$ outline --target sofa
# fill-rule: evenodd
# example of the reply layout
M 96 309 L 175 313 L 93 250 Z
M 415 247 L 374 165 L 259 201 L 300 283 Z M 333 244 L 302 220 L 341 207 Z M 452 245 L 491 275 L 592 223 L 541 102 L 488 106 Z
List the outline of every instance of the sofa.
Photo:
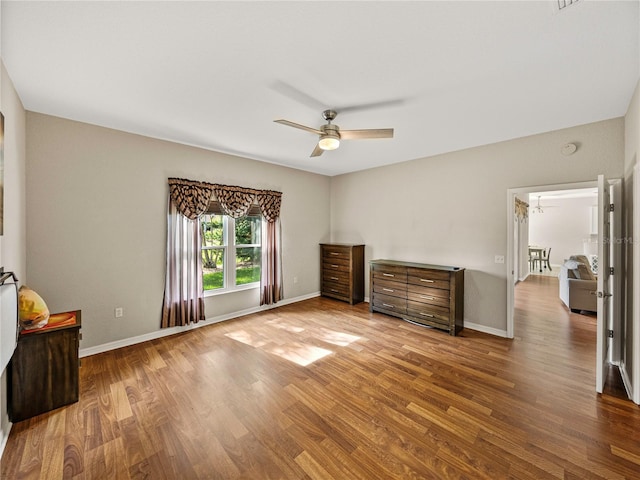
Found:
M 577 313 L 582 311 L 597 312 L 597 278 L 591 270 L 590 263 L 586 256 L 582 255 L 573 255 L 561 265 L 559 276 L 559 295 L 561 300 L 572 312 Z

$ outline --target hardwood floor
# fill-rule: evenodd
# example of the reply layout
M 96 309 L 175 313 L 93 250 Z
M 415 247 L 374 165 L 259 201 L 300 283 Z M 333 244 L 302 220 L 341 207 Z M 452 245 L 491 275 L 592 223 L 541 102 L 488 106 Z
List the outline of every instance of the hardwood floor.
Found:
M 568 313 L 557 300 L 540 300 L 535 288 L 554 288 L 553 277 L 536 277 L 517 286 L 516 339 L 510 340 L 465 329 L 458 338 L 368 311 L 368 303 L 354 306 L 322 297 L 83 359 L 80 402 L 14 425 L 1 462 L 2 479 L 363 479 L 640 479 L 640 407 L 615 395 L 594 393 L 595 317 Z

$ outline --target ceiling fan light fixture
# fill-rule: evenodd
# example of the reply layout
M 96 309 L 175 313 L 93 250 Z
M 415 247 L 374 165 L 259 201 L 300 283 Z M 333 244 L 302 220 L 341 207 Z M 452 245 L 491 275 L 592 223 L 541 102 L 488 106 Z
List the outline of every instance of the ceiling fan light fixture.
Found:
M 338 148 L 340 144 L 340 140 L 338 136 L 328 133 L 321 136 L 318 145 L 322 150 L 334 150 Z

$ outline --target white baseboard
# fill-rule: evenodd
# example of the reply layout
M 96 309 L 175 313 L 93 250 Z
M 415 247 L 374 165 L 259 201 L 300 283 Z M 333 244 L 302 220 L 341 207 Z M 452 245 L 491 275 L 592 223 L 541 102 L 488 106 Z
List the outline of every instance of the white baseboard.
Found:
M 507 331 L 481 325 L 475 323 L 469 322 L 465 320 L 464 323 L 464 328 L 467 329 L 478 331 L 500 337 L 507 338 Z
M 199 322 L 180 327 L 173 327 L 159 330 L 145 334 L 116 341 L 92 347 L 85 348 L 78 351 L 81 358 L 144 342 L 187 331 L 250 314 L 275 308 L 320 296 L 320 291 L 310 294 L 282 300 L 276 304 L 270 305 L 259 306 L 214 317 L 209 318 Z
M 632 391 L 633 391 L 632 387 L 632 383 L 627 370 L 625 362 L 618 362 L 617 365 L 619 369 L 625 389 L 628 397 L 636 403 L 633 398 Z

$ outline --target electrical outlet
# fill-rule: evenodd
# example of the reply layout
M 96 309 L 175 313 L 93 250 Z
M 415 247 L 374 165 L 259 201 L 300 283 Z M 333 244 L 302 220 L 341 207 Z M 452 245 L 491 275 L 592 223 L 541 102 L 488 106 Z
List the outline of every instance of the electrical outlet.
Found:
M 115 318 L 119 318 L 123 317 L 123 308 L 121 307 L 117 307 L 116 309 L 115 307 L 114 314 Z
M 495 260 L 494 260 L 496 264 L 503 264 L 505 263 L 505 259 L 503 255 L 495 255 Z
M 298 278 L 299 277 L 295 276 L 293 278 L 293 283 L 296 284 L 298 283 Z

